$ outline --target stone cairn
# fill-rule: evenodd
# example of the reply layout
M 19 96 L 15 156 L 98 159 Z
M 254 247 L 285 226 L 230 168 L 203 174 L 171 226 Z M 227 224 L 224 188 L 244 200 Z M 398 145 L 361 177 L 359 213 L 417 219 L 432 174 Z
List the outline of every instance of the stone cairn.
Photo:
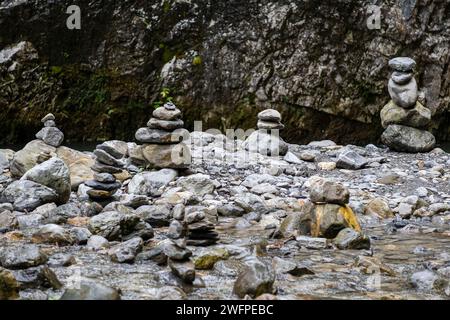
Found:
M 135 135 L 136 141 L 143 143 L 142 152 L 145 159 L 151 166 L 158 168 L 184 169 L 189 167 L 190 163 L 190 153 L 186 145 L 182 143 L 183 138 L 188 132 L 183 129 L 184 123 L 181 119 L 181 112 L 173 103 L 169 102 L 153 111 L 153 116 L 148 122 L 146 127 L 138 129 Z
M 123 161 L 121 159 L 122 155 L 106 144 L 99 144 L 94 151 L 94 155 L 96 156 L 96 161 L 91 168 L 94 172 L 94 180 L 85 181 L 85 185 L 92 188 L 86 192 L 93 201 L 108 200 L 112 197 L 121 186 L 121 183 L 117 181 L 115 176 L 113 174 L 121 173 L 124 165 Z
M 51 146 L 55 147 L 59 147 L 62 143 L 64 139 L 64 134 L 56 127 L 55 118 L 53 114 L 50 113 L 40 120 L 45 126 L 36 134 L 36 138 Z
M 381 138 L 383 143 L 392 149 L 401 152 L 427 152 L 433 149 L 436 141 L 434 136 L 429 132 L 424 129 L 431 121 L 431 111 L 418 101 L 418 86 L 414 76 L 414 70 L 417 64 L 413 59 L 405 57 L 398 57 L 389 61 L 389 66 L 394 70 L 389 81 L 388 86 L 389 93 L 392 100 L 382 109 L 380 114 L 382 126 L 385 130 Z
M 174 211 L 174 219 L 171 223 L 169 229 L 169 237 L 176 239 L 185 238 L 188 245 L 195 246 L 207 246 L 216 244 L 219 239 L 219 235 L 215 230 L 215 224 L 209 220 L 203 212 L 197 211 L 191 213 L 185 214 L 176 209 Z
M 277 111 L 273 109 L 268 109 L 258 113 L 258 120 L 257 124 L 258 130 L 252 133 L 243 144 L 245 150 L 252 152 L 270 156 L 284 156 L 288 151 L 288 146 L 279 135 L 279 130 L 284 129 L 284 125 L 281 122 L 281 114 Z

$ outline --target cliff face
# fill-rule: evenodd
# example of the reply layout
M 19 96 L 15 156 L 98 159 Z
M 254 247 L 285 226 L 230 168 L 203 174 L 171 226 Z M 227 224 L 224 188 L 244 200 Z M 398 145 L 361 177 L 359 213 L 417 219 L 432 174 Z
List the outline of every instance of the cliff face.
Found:
M 247 1 L 178 0 L 76 1 L 81 9 L 81 30 L 68 30 L 66 26 L 67 9 L 74 1 L 7 1 L 0 1 L 0 62 L 0 142 L 11 143 L 31 138 L 39 127 L 39 117 L 49 112 L 55 113 L 67 138 L 75 140 L 118 138 L 131 140 L 135 130 L 146 122 L 154 105 L 172 98 L 184 112 L 187 124 L 192 129 L 194 120 L 202 120 L 204 128 L 248 128 L 256 126 L 256 115 L 262 108 L 273 107 L 282 111 L 286 128 L 283 135 L 291 142 L 303 142 L 314 139 L 329 138 L 342 143 L 359 143 L 377 142 L 382 131 L 378 112 L 389 100 L 386 84 L 390 74 L 386 61 L 395 56 L 411 56 L 418 62 L 417 79 L 422 92 L 422 100 L 433 112 L 433 131 L 440 140 L 450 139 L 450 2 L 443 0 L 397 0 L 375 1 L 343 0 L 326 1 L 310 0 L 288 1 L 251 0 Z M 367 22 L 371 3 L 381 6 L 381 29 L 368 29 Z

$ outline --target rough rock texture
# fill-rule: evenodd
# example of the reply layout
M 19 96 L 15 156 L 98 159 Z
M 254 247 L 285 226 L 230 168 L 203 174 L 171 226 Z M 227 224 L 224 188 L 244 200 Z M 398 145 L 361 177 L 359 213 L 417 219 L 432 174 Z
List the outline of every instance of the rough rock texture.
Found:
M 341 143 L 363 143 L 376 141 L 382 132 L 378 116 L 380 110 L 387 103 L 385 83 L 390 72 L 387 61 L 394 56 L 410 56 L 416 60 L 418 85 L 424 96 L 425 105 L 432 110 L 434 132 L 438 139 L 449 138 L 449 77 L 450 3 L 438 0 L 422 1 L 388 0 L 381 3 L 381 31 L 367 28 L 368 8 L 374 1 L 342 0 L 317 2 L 313 0 L 288 1 L 252 0 L 211 1 L 203 0 L 181 1 L 149 1 L 79 2 L 82 12 L 82 29 L 76 32 L 66 29 L 66 8 L 74 2 L 67 0 L 55 2 L 2 0 L 0 4 L 0 30 L 4 30 L 0 42 L 0 109 L 0 135 L 2 143 L 30 139 L 40 126 L 36 119 L 50 111 L 55 114 L 67 138 L 112 137 L 130 141 L 136 128 L 144 125 L 154 102 L 164 102 L 159 92 L 165 87 L 183 111 L 188 129 L 192 129 L 193 120 L 203 119 L 207 127 L 255 127 L 256 114 L 264 108 L 273 107 L 281 111 L 286 127 L 282 135 L 289 143 L 327 137 Z

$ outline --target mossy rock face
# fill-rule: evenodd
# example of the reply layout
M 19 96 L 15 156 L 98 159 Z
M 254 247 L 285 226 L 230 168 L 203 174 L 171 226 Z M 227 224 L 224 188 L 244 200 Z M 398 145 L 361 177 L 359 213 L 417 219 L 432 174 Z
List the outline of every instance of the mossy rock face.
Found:
M 387 103 L 386 82 L 391 72 L 387 63 L 391 48 L 417 58 L 417 76 L 429 93 L 426 106 L 434 112 L 431 126 L 441 139 L 449 139 L 448 84 L 437 86 L 428 79 L 441 79 L 450 69 L 444 50 L 436 50 L 431 46 L 422 46 L 424 42 L 450 42 L 450 34 L 443 32 L 428 33 L 418 29 L 422 24 L 421 17 L 442 13 L 442 20 L 450 19 L 445 1 L 432 0 L 429 6 L 412 6 L 405 1 L 386 0 L 384 4 L 409 16 L 405 21 L 403 14 L 386 16 L 391 25 L 400 25 L 418 34 L 413 44 L 408 37 L 398 36 L 399 29 L 391 28 L 382 35 L 373 51 L 373 34 L 366 28 L 367 10 L 366 2 L 355 0 L 338 0 L 321 4 L 321 16 L 317 17 L 317 4 L 313 1 L 305 1 L 299 6 L 288 0 L 217 1 L 212 7 L 204 0 L 183 1 L 159 0 L 116 2 L 105 5 L 101 0 L 80 4 L 82 12 L 82 30 L 69 30 L 63 22 L 67 19 L 66 8 L 73 3 L 68 0 L 54 2 L 36 1 L 8 2 L 0 13 L 0 48 L 6 48 L 27 40 L 28 46 L 0 65 L 0 143 L 7 144 L 30 141 L 40 126 L 39 119 L 48 112 L 54 113 L 67 141 L 93 141 L 109 139 L 133 140 L 133 133 L 147 122 L 154 103 L 159 102 L 162 88 L 169 88 L 173 100 L 183 112 L 187 128 L 192 129 L 195 120 L 203 121 L 203 129 L 241 128 L 247 130 L 256 126 L 256 114 L 263 109 L 276 108 L 281 112 L 286 126 L 281 137 L 291 143 L 301 143 L 322 139 L 330 139 L 341 144 L 358 144 L 377 143 L 382 132 L 378 111 Z
M 195 268 L 199 270 L 209 270 L 213 268 L 216 262 L 217 262 L 221 260 L 227 260 L 229 257 L 229 251 L 223 248 L 216 248 L 218 249 L 209 250 L 204 253 L 197 256 L 193 257 L 193 261 L 195 265 Z

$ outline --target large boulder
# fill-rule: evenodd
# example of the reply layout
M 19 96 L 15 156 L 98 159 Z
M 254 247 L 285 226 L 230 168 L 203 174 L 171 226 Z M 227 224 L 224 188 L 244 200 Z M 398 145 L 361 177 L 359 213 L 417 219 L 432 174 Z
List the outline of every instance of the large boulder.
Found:
M 56 155 L 56 148 L 49 145 L 40 140 L 33 140 L 26 145 L 23 149 L 15 153 L 13 158 L 11 162 L 10 168 L 11 174 L 15 177 L 20 177 L 37 164 L 41 163 L 47 160 Z
M 284 156 L 288 151 L 288 146 L 286 142 L 284 142 L 282 138 L 278 136 L 270 134 L 265 130 L 259 130 L 254 132 L 244 141 L 243 145 L 244 149 L 250 152 L 255 153 L 259 153 L 263 155 L 270 156 Z
M 56 192 L 58 196 L 57 200 L 57 204 L 64 204 L 69 200 L 71 189 L 70 176 L 69 169 L 65 163 L 60 158 L 54 157 L 34 167 L 28 171 L 22 176 L 21 180 L 27 180 L 35 182 L 50 188 Z
M 383 128 L 387 128 L 390 124 L 398 124 L 417 128 L 421 128 L 426 126 L 430 123 L 431 119 L 431 110 L 425 107 L 418 101 L 413 109 L 405 109 L 398 106 L 391 100 L 381 111 L 380 114 L 381 121 Z
M 138 195 L 159 196 L 163 193 L 163 188 L 176 178 L 178 174 L 176 170 L 170 169 L 162 169 L 162 170 L 150 172 L 145 172 L 137 174 L 133 177 L 128 185 L 128 193 Z
M 4 191 L 2 195 L 3 201 L 7 202 L 12 203 L 15 210 L 22 211 L 32 211 L 38 207 L 46 203 L 56 202 L 60 199 L 59 195 L 52 189 L 38 183 L 32 181 L 26 180 L 18 180 L 10 184 Z
M 95 162 L 94 158 L 87 154 L 64 146 L 60 146 L 56 151 L 57 155 L 65 162 L 69 169 L 70 173 L 70 178 L 72 190 L 76 190 L 79 185 L 89 180 L 93 180 L 93 176 L 94 172 L 91 168 Z
M 360 232 L 361 228 L 357 218 L 349 206 L 343 206 L 335 204 L 323 204 L 319 205 L 315 205 L 311 215 L 311 235 L 314 237 L 322 237 L 330 239 L 335 238 L 342 229 L 350 228 Z
M 185 143 L 180 143 L 176 144 L 160 145 L 156 144 L 146 145 L 142 147 L 142 152 L 143 156 L 147 162 L 151 165 L 156 168 L 163 168 L 184 169 L 189 167 L 191 163 L 191 154 L 190 150 Z
M 430 132 L 414 128 L 401 125 L 389 125 L 383 133 L 381 138 L 382 142 L 395 151 L 416 153 L 417 152 L 428 152 L 432 150 L 435 146 L 436 142 L 435 138 Z

